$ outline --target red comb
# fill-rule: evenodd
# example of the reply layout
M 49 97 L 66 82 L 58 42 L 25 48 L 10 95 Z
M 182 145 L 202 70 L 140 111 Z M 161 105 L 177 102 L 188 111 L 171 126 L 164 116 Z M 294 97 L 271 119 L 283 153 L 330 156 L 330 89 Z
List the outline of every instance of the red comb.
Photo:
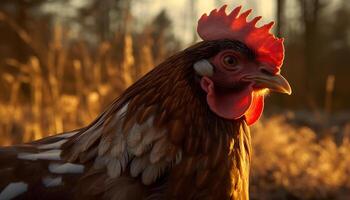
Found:
M 284 50 L 283 39 L 277 38 L 269 32 L 273 26 L 274 22 L 272 22 L 261 27 L 256 27 L 256 23 L 261 19 L 261 16 L 255 18 L 249 22 L 247 22 L 247 18 L 252 10 L 248 10 L 240 14 L 241 6 L 236 8 L 227 16 L 226 11 L 227 5 L 223 5 L 219 10 L 213 10 L 210 15 L 204 14 L 198 22 L 197 32 L 203 40 L 208 40 L 229 39 L 241 41 L 256 52 L 258 57 L 257 59 L 261 62 L 267 63 L 278 68 L 282 65 L 284 57 Z

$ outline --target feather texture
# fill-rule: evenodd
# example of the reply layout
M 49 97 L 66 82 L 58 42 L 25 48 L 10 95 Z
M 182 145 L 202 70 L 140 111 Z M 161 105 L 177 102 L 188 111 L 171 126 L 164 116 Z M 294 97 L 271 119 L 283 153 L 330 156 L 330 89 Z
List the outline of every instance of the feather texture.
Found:
M 9 183 L 23 182 L 28 184 L 28 191 L 19 194 L 19 198 L 40 199 L 42 194 L 46 199 L 118 199 L 122 200 L 149 199 L 248 199 L 248 183 L 250 156 L 250 139 L 249 130 L 243 119 L 232 121 L 221 118 L 211 112 L 206 102 L 206 95 L 199 86 L 197 76 L 193 68 L 194 62 L 213 56 L 223 45 L 217 41 L 209 41 L 200 43 L 177 54 L 161 64 L 130 87 L 114 102 L 92 123 L 83 129 L 43 139 L 26 145 L 0 149 L 0 192 L 4 190 Z

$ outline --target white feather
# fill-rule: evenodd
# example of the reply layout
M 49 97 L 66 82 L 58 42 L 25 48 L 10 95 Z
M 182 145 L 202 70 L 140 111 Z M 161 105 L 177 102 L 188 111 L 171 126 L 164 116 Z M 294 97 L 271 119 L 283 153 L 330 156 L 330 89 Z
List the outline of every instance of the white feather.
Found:
M 80 131 L 72 131 L 74 132 L 70 132 L 62 134 L 55 136 L 55 138 L 69 138 L 73 136 Z
M 62 177 L 60 176 L 58 177 L 53 178 L 51 177 L 45 177 L 42 179 L 42 183 L 46 186 L 44 187 L 54 187 L 62 185 L 63 181 L 62 183 Z
M 79 143 L 82 145 L 80 150 L 83 151 L 87 150 L 101 135 L 102 130 L 102 126 L 97 126 L 98 123 L 86 131 L 84 133 L 81 137 Z
M 116 127 L 115 130 L 115 134 L 111 134 L 107 136 L 104 136 L 99 144 L 98 148 L 98 152 L 99 156 L 101 156 L 105 154 L 110 148 L 112 148 L 111 153 L 116 156 L 120 155 L 124 150 L 125 148 L 125 140 L 122 133 L 121 129 L 122 125 L 121 120 L 121 116 L 119 116 L 126 111 L 127 104 L 118 112 L 123 112 L 119 113 L 115 116 L 114 117 L 113 121 L 108 122 L 113 125 L 112 126 Z
M 51 163 L 49 166 L 49 170 L 51 173 L 62 174 L 68 174 L 83 173 L 85 167 L 82 165 L 70 163 L 59 164 L 57 163 Z
M 60 159 L 61 150 L 51 150 L 47 151 L 38 153 L 19 153 L 17 156 L 17 158 L 27 160 L 39 160 L 37 159 L 45 160 L 60 160 L 61 158 Z
M 145 134 L 143 138 L 142 143 L 148 145 L 146 144 L 150 144 L 163 137 L 167 134 L 164 133 L 164 131 L 160 131 L 155 129 L 153 127 L 149 129 Z
M 165 137 L 165 135 L 163 132 L 155 130 L 154 128 L 150 128 L 143 136 L 143 138 L 142 140 L 138 145 L 133 148 L 130 148 L 130 150 L 134 155 L 139 156 L 140 156 L 149 150 L 152 146 L 154 142 L 162 137 Z
M 14 198 L 27 191 L 29 185 L 23 182 L 14 182 L 16 183 L 12 183 L 8 184 L 1 192 L 0 195 L 0 200 L 9 200 Z
M 149 164 L 149 160 L 148 155 L 144 155 L 146 156 L 138 157 L 134 158 L 131 163 L 130 168 L 130 173 L 132 177 L 137 177 Z
M 195 66 L 193 66 L 197 74 L 201 76 L 213 76 L 214 72 L 213 66 L 210 63 L 210 62 L 204 59 L 199 61 L 198 61 L 193 65 Z
M 68 139 L 64 139 L 57 141 L 58 142 L 43 145 L 39 145 L 38 148 L 39 149 L 59 149 L 67 140 Z
M 108 175 L 112 178 L 116 178 L 120 176 L 122 169 L 122 167 L 120 161 L 117 159 L 110 159 L 107 166 Z
M 182 159 L 182 150 L 179 150 L 176 155 L 175 162 L 176 165 L 180 163 Z
M 120 159 L 120 161 L 122 168 L 123 171 L 126 169 L 127 165 L 132 158 L 129 154 L 127 150 L 125 150 L 122 155 Z
M 163 138 L 156 142 L 151 151 L 150 156 L 150 162 L 153 164 L 157 162 L 163 157 L 166 155 L 168 148 L 170 144 L 167 142 L 167 138 L 165 137 L 163 137 Z
M 125 114 L 128 108 L 128 104 L 130 103 L 126 103 L 117 113 L 117 115 L 122 117 L 124 114 L 124 112 Z
M 142 130 L 140 125 L 136 123 L 134 126 L 133 124 L 133 126 L 128 134 L 127 138 L 127 142 L 128 146 L 133 147 L 135 146 L 141 141 L 142 137 L 141 130 L 142 132 Z
M 167 166 L 170 166 L 170 163 L 163 161 L 164 162 L 155 163 L 157 164 L 148 165 L 144 171 L 143 170 L 142 177 L 142 181 L 145 185 L 149 185 L 155 182 L 159 176 L 161 176 L 164 172 Z
M 103 156 L 108 150 L 110 147 L 112 142 L 110 138 L 106 137 L 103 137 L 101 140 L 100 144 L 99 142 L 98 150 L 98 154 L 99 156 Z
M 122 154 L 126 148 L 126 143 L 124 138 L 122 134 L 120 132 L 119 135 L 116 136 L 114 140 L 112 145 L 111 152 L 110 152 L 112 157 L 121 157 L 122 155 Z
M 128 146 L 133 147 L 133 148 L 141 142 L 141 139 L 144 139 L 146 136 L 147 132 L 152 131 L 153 127 L 153 122 L 154 118 L 155 117 L 151 116 L 144 123 L 140 125 L 136 123 L 135 124 L 131 129 L 129 133 L 128 134 L 127 142 Z M 147 141 L 142 141 L 145 142 L 149 142 Z

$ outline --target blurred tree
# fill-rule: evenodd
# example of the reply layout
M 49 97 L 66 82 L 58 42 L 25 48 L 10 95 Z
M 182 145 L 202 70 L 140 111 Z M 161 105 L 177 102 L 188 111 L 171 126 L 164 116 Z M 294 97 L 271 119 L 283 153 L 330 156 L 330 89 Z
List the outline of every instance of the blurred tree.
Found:
M 178 50 L 180 45 L 178 40 L 175 37 L 172 28 L 172 23 L 165 10 L 162 10 L 155 18 L 152 23 L 151 28 L 151 35 L 153 42 L 154 40 L 152 50 L 154 59 L 156 64 L 160 63 L 163 59 L 169 57 L 174 51 Z
M 348 80 L 348 75 L 350 71 L 349 67 L 350 59 L 349 54 L 350 56 L 350 1 L 344 1 L 346 0 L 340 2 L 338 8 L 334 12 L 334 16 L 329 18 L 330 21 L 329 32 L 327 35 L 327 39 L 331 42 L 327 49 L 329 58 L 326 63 L 327 67 L 325 72 L 330 75 L 335 75 L 335 82 L 334 105 L 335 109 L 350 109 L 350 103 L 349 105 L 350 97 L 349 88 L 347 87 L 349 79 Z
M 349 32 L 350 34 L 350 1 L 339 1 L 335 2 L 328 0 L 300 0 L 292 2 L 280 0 L 277 0 L 277 4 L 276 11 L 279 23 L 276 32 L 281 34 L 287 39 L 286 44 L 286 60 L 284 70 L 289 80 L 292 80 L 294 92 L 292 98 L 282 98 L 289 102 L 291 106 L 304 109 L 307 108 L 315 111 L 325 107 L 326 101 L 326 91 L 327 77 L 334 75 L 334 96 L 332 94 L 333 110 L 337 110 L 346 108 L 350 109 L 349 105 L 350 95 L 346 87 L 348 79 L 345 75 L 349 73 L 349 66 L 350 60 L 349 56 L 350 52 Z M 284 101 L 279 101 L 282 106 Z M 288 10 L 286 8 L 294 8 Z
M 110 24 L 110 15 L 111 9 L 115 6 L 112 4 L 114 4 L 119 1 L 108 0 L 104 0 L 106 1 L 91 1 L 85 6 L 79 10 L 78 20 L 82 21 L 85 26 L 85 28 L 89 28 L 89 31 L 95 31 L 99 39 L 103 41 L 106 40 L 111 37 Z M 89 23 L 94 22 L 91 24 Z
M 306 97 L 308 101 L 310 106 L 315 109 L 321 106 L 322 101 L 317 100 L 323 96 L 324 89 L 323 84 L 325 81 L 324 66 L 320 61 L 320 56 L 322 56 L 322 50 L 326 42 L 321 42 L 322 34 L 319 27 L 321 19 L 320 18 L 321 13 L 327 5 L 326 1 L 320 0 L 298 0 L 301 12 L 301 21 L 304 32 L 303 33 L 303 41 L 302 41 L 304 52 L 305 73 L 307 76 L 304 81 L 304 85 L 306 89 L 307 93 Z M 309 77 L 313 76 L 313 78 Z
M 190 0 L 190 4 L 189 9 L 190 7 L 190 13 L 189 17 L 190 17 L 189 21 L 190 21 L 192 25 L 191 28 L 193 32 L 192 35 L 193 33 L 192 40 L 194 42 L 196 42 L 198 38 L 196 28 L 197 12 L 197 4 L 196 0 Z
M 278 37 L 282 37 L 283 31 L 283 26 L 285 22 L 284 21 L 284 14 L 285 4 L 285 0 L 277 0 L 277 17 L 276 15 L 277 20 L 276 33 Z
M 114 37 L 114 33 L 119 33 L 123 35 L 129 29 L 131 16 L 130 10 L 132 4 L 132 0 L 107 0 L 103 1 L 97 0 L 91 0 L 86 3 L 86 5 L 79 9 L 79 13 L 76 19 L 81 22 L 88 31 L 96 34 L 99 41 L 103 41 L 112 39 Z
M 134 43 L 138 45 L 138 49 L 137 47 L 135 48 L 136 58 L 136 62 L 137 70 L 136 77 L 137 79 L 141 77 L 151 70 L 154 66 L 154 61 L 152 49 L 153 44 L 153 40 L 151 36 L 151 30 L 148 28 L 146 28 L 141 32 L 139 37 L 136 37 L 137 41 Z
M 3 17 L 3 20 L 0 20 L 0 24 L 2 22 L 0 25 L 0 38 L 4 38 L 1 40 L 1 44 L 4 45 L 11 43 L 11 47 L 17 50 L 10 50 L 9 46 L 6 47 L 6 49 L 11 51 L 9 52 L 4 51 L 5 55 L 12 54 L 14 55 L 9 55 L 15 57 L 22 61 L 26 59 L 28 55 L 27 56 L 28 50 L 28 46 L 24 44 L 27 42 L 22 40 L 25 39 L 20 35 L 13 34 L 13 30 L 18 33 L 19 29 L 22 33 L 22 36 L 24 35 L 28 28 L 28 22 L 31 17 L 29 12 L 30 10 L 43 4 L 46 0 L 39 0 L 35 1 L 35 0 L 30 1 L 24 0 L 2 0 L 0 3 L 0 13 Z M 6 22 L 10 22 L 10 24 L 6 24 Z
M 33 55 L 39 56 L 42 61 L 45 57 L 48 41 L 50 40 L 51 34 L 42 34 L 43 32 L 50 33 L 50 24 L 52 24 L 53 16 L 42 11 L 42 6 L 57 3 L 64 4 L 70 1 L 68 0 L 49 0 L 51 1 L 43 0 L 2 0 L 0 3 L 0 58 L 14 58 L 20 61 L 26 62 L 29 57 Z

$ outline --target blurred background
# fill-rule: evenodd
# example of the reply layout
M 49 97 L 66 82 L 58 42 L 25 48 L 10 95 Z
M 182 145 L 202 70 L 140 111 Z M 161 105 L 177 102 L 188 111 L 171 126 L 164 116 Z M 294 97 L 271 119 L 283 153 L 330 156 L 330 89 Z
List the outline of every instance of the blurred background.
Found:
M 293 96 L 273 95 L 267 100 L 265 115 L 253 128 L 252 134 L 254 151 L 251 186 L 251 199 L 350 199 L 350 78 L 350 1 L 344 0 L 169 0 L 0 0 L 0 145 L 8 145 L 36 140 L 46 136 L 87 125 L 115 98 L 127 87 L 155 66 L 174 53 L 189 46 L 199 40 L 196 31 L 196 23 L 201 14 L 225 3 L 231 8 L 240 4 L 246 9 L 254 8 L 254 15 L 264 15 L 263 22 L 276 21 L 274 32 L 278 35 L 285 38 L 286 56 L 283 73 L 293 87 Z

